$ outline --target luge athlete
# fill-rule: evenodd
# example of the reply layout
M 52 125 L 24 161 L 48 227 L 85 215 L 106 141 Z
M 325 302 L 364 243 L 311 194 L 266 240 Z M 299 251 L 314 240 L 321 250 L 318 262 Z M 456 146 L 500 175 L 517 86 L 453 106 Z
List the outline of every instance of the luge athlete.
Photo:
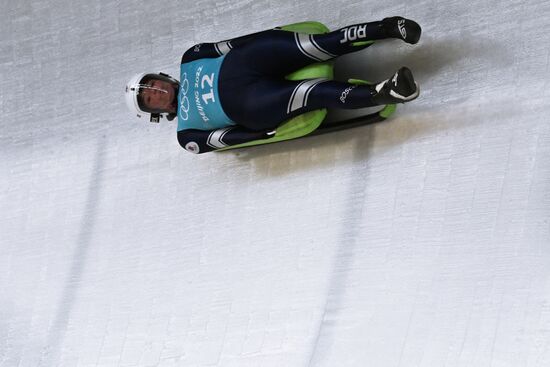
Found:
M 410 70 L 404 66 L 389 79 L 372 86 L 352 84 L 323 78 L 298 81 L 285 80 L 285 75 L 311 64 L 331 60 L 339 56 L 369 47 L 371 41 L 389 38 L 397 38 L 411 44 L 417 43 L 421 34 L 421 28 L 416 22 L 400 17 L 390 17 L 380 21 L 357 24 L 328 33 L 311 35 L 286 31 L 277 28 L 216 43 L 197 44 L 186 51 L 181 60 L 181 81 L 162 73 L 147 73 L 135 75 L 126 86 L 126 99 L 128 106 L 140 116 L 150 116 L 151 121 L 158 122 L 162 115 L 171 120 L 178 116 L 178 141 L 183 148 L 194 153 L 202 153 L 254 140 L 269 138 L 275 134 L 275 129 L 284 121 L 309 111 L 326 108 L 354 109 L 386 104 L 408 102 L 418 97 L 419 90 Z

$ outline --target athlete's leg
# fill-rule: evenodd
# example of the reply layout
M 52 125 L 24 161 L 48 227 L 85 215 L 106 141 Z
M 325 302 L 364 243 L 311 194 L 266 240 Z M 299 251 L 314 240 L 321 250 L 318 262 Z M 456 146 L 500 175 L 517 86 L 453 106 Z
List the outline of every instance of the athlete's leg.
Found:
M 371 41 L 389 38 L 399 38 L 411 43 L 416 43 L 420 36 L 421 31 L 420 27 L 416 22 L 399 17 L 393 17 L 378 21 L 358 24 L 346 27 L 329 33 L 312 35 L 278 30 L 274 30 L 261 33 L 242 46 L 234 49 L 228 54 L 225 62 L 252 68 L 259 73 L 270 75 L 284 75 L 301 68 L 312 63 L 327 61 L 341 55 L 360 50 L 369 46 Z
M 421 28 L 416 22 L 400 17 L 391 17 L 378 21 L 351 25 L 326 34 L 313 35 L 311 38 L 314 44 L 329 54 L 340 55 L 356 51 L 358 46 L 362 45 L 365 42 L 391 38 L 401 39 L 407 43 L 416 44 L 421 36 Z M 302 35 L 301 38 L 304 39 L 304 45 L 308 42 L 307 38 Z
M 390 103 L 401 103 L 415 99 L 418 95 L 418 89 L 410 71 L 406 68 L 402 68 L 391 78 L 374 86 L 358 85 L 324 79 L 312 79 L 299 82 L 271 79 L 263 79 L 249 85 L 237 94 L 222 96 L 226 102 L 228 107 L 224 108 L 229 117 L 238 124 L 253 130 L 273 129 L 286 120 L 309 111 L 325 108 L 355 109 Z
M 351 25 L 329 33 L 312 35 L 300 34 L 295 34 L 295 41 L 298 48 L 304 55 L 316 61 L 325 61 L 337 56 L 357 51 L 369 46 L 371 41 L 392 38 L 398 38 L 413 44 L 418 42 L 421 34 L 421 28 L 416 22 L 400 17 L 393 17 L 378 21 Z

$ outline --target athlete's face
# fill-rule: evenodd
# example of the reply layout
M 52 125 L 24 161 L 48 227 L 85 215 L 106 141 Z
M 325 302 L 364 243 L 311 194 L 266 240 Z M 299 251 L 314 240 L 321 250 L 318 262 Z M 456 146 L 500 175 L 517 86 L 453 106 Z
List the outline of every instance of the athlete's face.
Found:
M 140 95 L 145 106 L 154 110 L 161 110 L 169 112 L 175 112 L 176 110 L 175 88 L 172 84 L 166 81 L 153 79 L 146 84 L 151 88 L 142 88 Z

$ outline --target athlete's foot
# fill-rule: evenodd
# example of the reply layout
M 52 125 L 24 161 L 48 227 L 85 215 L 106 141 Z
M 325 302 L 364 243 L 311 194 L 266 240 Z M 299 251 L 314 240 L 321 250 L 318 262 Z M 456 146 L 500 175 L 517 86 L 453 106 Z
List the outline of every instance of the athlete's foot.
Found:
M 412 73 L 407 67 L 402 67 L 389 79 L 380 83 L 375 86 L 376 93 L 373 98 L 379 104 L 402 103 L 414 100 L 419 96 L 419 89 L 417 84 L 414 80 Z
M 388 37 L 401 39 L 408 43 L 412 44 L 416 44 L 419 40 L 421 35 L 421 28 L 419 24 L 411 20 L 402 17 L 397 16 L 393 17 L 385 18 L 381 21 Z

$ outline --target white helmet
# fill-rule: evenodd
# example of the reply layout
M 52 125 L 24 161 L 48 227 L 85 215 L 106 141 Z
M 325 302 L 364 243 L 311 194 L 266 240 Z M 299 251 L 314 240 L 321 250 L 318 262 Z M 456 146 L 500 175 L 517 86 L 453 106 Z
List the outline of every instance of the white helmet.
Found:
M 133 76 L 126 85 L 125 90 L 125 97 L 126 103 L 131 112 L 136 114 L 140 118 L 143 116 L 147 117 L 148 115 L 151 122 L 159 122 L 161 117 L 165 116 L 168 120 L 172 120 L 177 116 L 174 114 L 162 111 L 156 111 L 148 110 L 140 103 L 140 99 L 138 97 L 141 89 L 148 88 L 152 88 L 146 84 L 149 79 L 158 79 L 179 84 L 178 80 L 164 73 L 141 73 Z

